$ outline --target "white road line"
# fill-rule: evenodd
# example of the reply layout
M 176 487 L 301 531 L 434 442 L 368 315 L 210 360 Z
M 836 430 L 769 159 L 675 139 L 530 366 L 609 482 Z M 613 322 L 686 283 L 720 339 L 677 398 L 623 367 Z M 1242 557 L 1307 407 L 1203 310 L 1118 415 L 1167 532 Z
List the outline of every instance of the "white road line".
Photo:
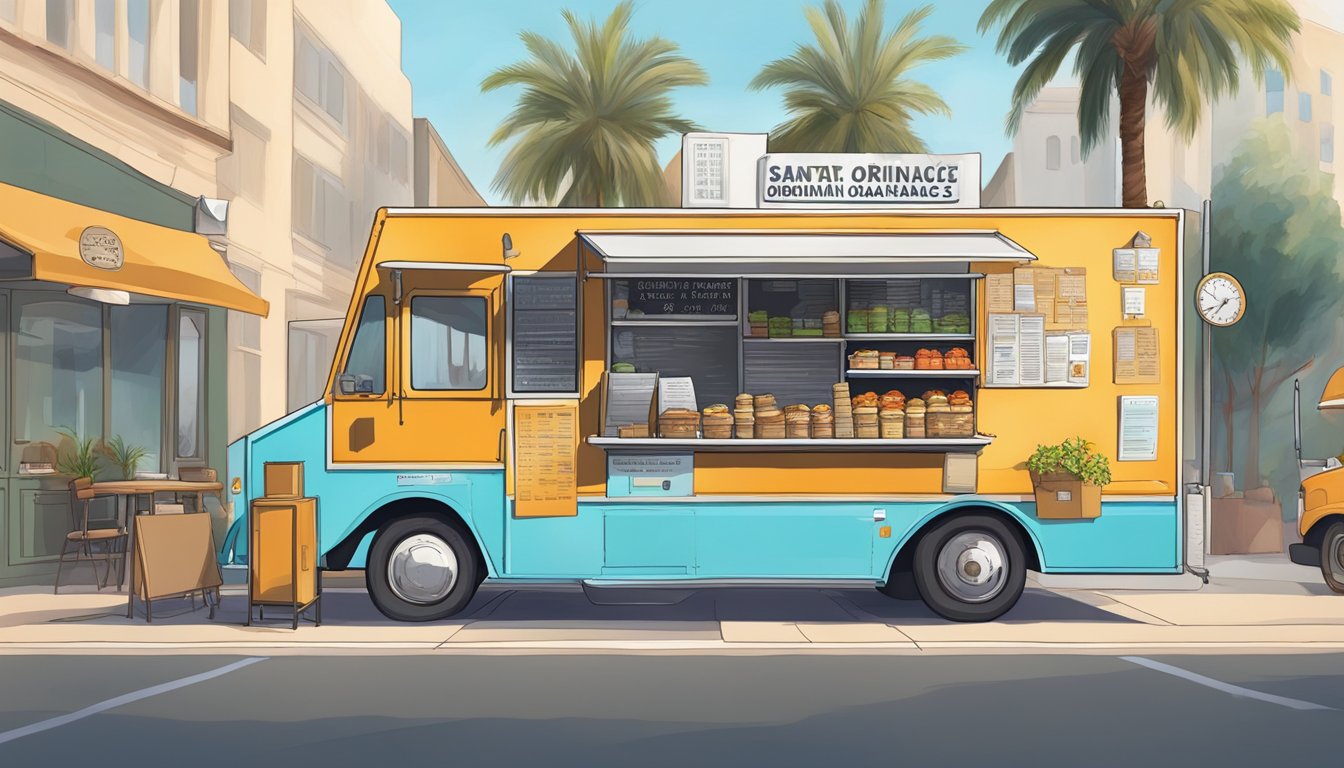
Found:
M 246 667 L 266 659 L 266 657 L 250 657 L 217 669 L 136 691 L 101 702 L 71 713 L 0 733 L 0 744 L 65 725 L 117 707 L 206 681 Z
M 1301 700 L 1278 696 L 1227 683 L 1177 667 L 1141 657 L 1127 656 L 1119 658 L 1126 661 L 1232 695 L 1262 701 L 1298 710 L 1325 710 L 1334 711 L 1335 708 Z

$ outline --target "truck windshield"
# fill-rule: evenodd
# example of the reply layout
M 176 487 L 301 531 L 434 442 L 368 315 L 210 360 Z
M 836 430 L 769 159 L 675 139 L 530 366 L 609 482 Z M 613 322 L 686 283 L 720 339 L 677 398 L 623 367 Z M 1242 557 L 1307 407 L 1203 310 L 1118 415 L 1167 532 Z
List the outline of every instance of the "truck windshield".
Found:
M 374 294 L 366 299 L 343 374 L 355 377 L 355 392 L 362 394 L 382 394 L 385 390 L 385 358 L 386 336 L 385 330 L 386 314 L 384 298 Z

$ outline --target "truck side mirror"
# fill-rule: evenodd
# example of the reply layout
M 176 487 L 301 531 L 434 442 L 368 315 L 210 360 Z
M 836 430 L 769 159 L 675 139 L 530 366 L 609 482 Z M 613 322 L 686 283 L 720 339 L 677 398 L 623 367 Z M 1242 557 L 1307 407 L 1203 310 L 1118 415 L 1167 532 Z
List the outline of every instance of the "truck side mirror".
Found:
M 356 376 L 352 374 L 342 374 L 338 376 L 337 383 L 340 394 L 347 395 L 356 394 Z

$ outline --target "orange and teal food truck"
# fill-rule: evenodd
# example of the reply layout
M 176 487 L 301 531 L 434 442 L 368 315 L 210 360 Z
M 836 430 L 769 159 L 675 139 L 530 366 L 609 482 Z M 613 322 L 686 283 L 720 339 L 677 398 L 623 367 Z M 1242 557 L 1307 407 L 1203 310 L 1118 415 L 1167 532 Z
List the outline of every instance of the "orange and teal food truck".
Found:
M 238 519 L 261 494 L 266 462 L 303 462 L 307 495 L 318 498 L 321 554 L 326 569 L 365 569 L 370 597 L 389 618 L 437 620 L 463 610 L 482 581 L 657 585 L 861 583 L 903 598 L 918 597 L 950 620 L 992 620 L 1014 606 L 1029 570 L 1047 574 L 1181 574 L 1186 536 L 1181 484 L 1182 210 L 845 210 L 384 209 L 376 217 L 323 398 L 235 442 L 229 450 L 232 507 Z M 1076 437 L 1109 458 L 1111 473 L 1094 506 L 1048 485 L 1045 507 L 1025 463 L 1038 447 Z M 246 525 L 232 530 L 226 556 L 246 561 Z

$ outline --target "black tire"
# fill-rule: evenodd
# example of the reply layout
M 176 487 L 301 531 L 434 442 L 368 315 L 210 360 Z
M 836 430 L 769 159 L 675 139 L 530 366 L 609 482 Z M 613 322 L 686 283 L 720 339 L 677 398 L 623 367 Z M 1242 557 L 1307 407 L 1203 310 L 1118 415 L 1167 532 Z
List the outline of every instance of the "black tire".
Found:
M 399 621 L 420 622 L 440 620 L 457 614 L 471 602 L 482 579 L 474 546 L 460 530 L 437 517 L 418 516 L 395 520 L 383 526 L 376 535 L 370 548 L 366 570 L 366 586 L 375 607 L 388 618 Z M 410 600 L 398 594 L 388 574 L 395 569 L 390 560 L 404 544 L 411 544 L 412 540 L 436 547 L 442 545 L 456 559 L 457 569 L 444 595 L 420 600 Z M 411 590 L 412 583 L 402 586 L 403 593 Z
M 1320 558 L 1323 579 L 1333 592 L 1344 594 L 1344 522 L 1335 522 L 1326 529 L 1321 543 Z
M 914 559 L 914 580 L 921 597 L 931 610 L 950 621 L 981 622 L 997 619 L 1013 607 L 1024 591 L 1027 563 L 1023 544 L 1015 531 L 999 518 L 982 514 L 960 514 L 938 523 L 922 537 L 916 547 Z M 984 585 L 976 585 L 965 580 L 979 578 L 987 564 L 992 564 L 995 553 L 999 562 L 998 578 L 994 578 L 992 570 Z M 974 552 L 973 558 L 958 569 L 957 552 Z M 970 549 L 962 546 L 970 541 L 979 543 Z M 945 561 L 940 574 L 940 555 Z
M 898 571 L 893 569 L 887 581 L 883 586 L 877 587 L 878 591 L 890 598 L 901 600 L 920 600 L 921 596 L 915 581 L 913 571 Z

